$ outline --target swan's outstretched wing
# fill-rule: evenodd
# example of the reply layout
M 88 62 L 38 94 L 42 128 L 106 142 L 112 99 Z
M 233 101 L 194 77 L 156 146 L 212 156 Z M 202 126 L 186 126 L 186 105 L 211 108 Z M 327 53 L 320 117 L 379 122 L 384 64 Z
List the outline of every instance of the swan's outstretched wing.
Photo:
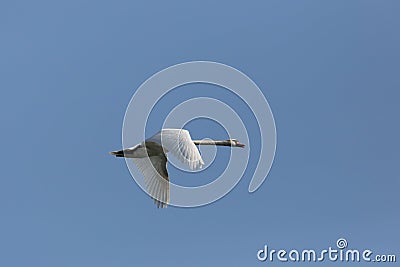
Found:
M 167 169 L 167 157 L 163 154 L 156 156 L 152 156 L 148 158 L 132 158 L 135 164 L 143 175 L 144 177 L 147 192 L 148 192 L 153 199 L 157 207 L 166 207 L 170 200 L 170 196 L 169 179 Z
M 195 144 L 194 144 L 188 131 L 183 129 L 164 129 L 159 132 L 150 138 L 145 141 L 157 142 L 158 144 L 162 145 L 166 152 L 170 152 L 181 161 L 189 166 L 191 170 L 202 168 L 204 163 L 198 150 Z

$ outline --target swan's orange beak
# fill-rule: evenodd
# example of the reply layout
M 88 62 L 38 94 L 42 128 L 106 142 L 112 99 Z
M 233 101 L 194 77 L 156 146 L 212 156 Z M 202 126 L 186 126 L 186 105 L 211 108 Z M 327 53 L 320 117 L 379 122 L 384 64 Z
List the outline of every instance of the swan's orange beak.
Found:
M 236 146 L 241 147 L 241 148 L 245 147 L 245 144 L 243 144 L 238 142 Z

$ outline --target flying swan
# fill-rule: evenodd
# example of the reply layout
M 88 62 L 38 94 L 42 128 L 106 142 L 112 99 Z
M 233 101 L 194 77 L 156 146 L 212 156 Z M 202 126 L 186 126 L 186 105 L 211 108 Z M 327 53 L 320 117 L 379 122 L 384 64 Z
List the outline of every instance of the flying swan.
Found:
M 231 139 L 219 141 L 209 140 L 192 140 L 188 130 L 181 129 L 162 129 L 161 131 L 137 145 L 123 150 L 109 152 L 117 157 L 132 158 L 135 164 L 144 177 L 147 191 L 153 199 L 156 205 L 163 208 L 168 205 L 170 198 L 169 178 L 167 168 L 167 158 L 166 153 L 170 152 L 182 162 L 188 165 L 190 169 L 195 170 L 201 168 L 204 164 L 196 145 L 214 145 L 221 146 L 242 147 L 246 146 L 235 139 Z

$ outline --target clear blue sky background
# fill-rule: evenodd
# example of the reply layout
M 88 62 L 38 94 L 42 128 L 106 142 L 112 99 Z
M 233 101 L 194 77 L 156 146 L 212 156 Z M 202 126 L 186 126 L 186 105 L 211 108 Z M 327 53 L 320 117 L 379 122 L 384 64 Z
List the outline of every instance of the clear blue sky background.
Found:
M 371 249 L 378 253 L 396 253 L 399 259 L 400 239 L 399 190 L 400 38 L 399 1 L 269 1 L 237 4 L 230 1 L 205 1 L 190 4 L 178 2 L 139 4 L 129 1 L 3 1 L 0 10 L 1 161 L 0 208 L 0 266 L 258 266 L 271 264 L 257 262 L 256 252 L 266 244 L 277 249 L 322 249 L 333 246 L 339 237 L 345 237 L 352 248 Z M 193 60 L 209 60 L 225 63 L 243 71 L 257 83 L 269 101 L 276 120 L 278 143 L 274 165 L 266 181 L 255 194 L 246 192 L 252 174 L 248 171 L 236 188 L 224 198 L 208 206 L 190 209 L 173 208 L 158 210 L 132 179 L 123 160 L 114 159 L 106 152 L 121 147 L 121 127 L 126 106 L 138 86 L 154 73 L 170 65 Z M 197 137 L 224 135 L 223 131 L 211 122 L 194 122 L 190 124 Z M 197 86 L 203 91 L 197 95 L 223 97 L 223 92 L 209 86 Z M 180 102 L 172 97 L 159 108 L 172 107 Z M 179 95 L 183 100 L 192 97 L 183 92 Z M 249 118 L 248 132 L 255 131 Z M 178 171 L 172 168 L 169 173 L 178 177 Z M 239 112 L 248 112 L 237 103 Z M 327 262 L 331 266 L 341 265 Z

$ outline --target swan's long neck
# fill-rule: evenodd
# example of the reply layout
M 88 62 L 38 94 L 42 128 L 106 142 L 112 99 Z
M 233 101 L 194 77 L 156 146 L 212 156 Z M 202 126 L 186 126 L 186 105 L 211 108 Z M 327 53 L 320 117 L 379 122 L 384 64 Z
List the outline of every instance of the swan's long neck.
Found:
M 228 140 L 219 141 L 211 140 L 193 140 L 193 143 L 196 145 L 208 145 L 225 146 L 231 146 L 231 142 Z

